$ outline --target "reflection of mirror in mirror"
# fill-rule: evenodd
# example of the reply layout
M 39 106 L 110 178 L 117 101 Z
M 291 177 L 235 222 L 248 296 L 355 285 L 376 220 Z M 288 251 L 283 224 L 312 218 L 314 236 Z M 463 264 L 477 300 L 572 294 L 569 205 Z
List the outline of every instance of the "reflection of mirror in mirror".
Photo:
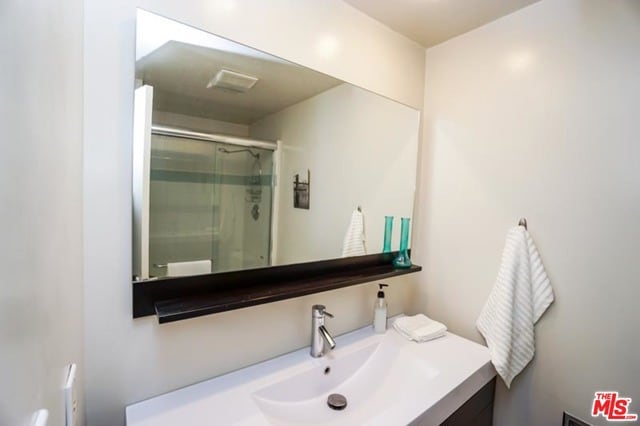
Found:
M 419 111 L 312 70 L 148 12 L 138 11 L 136 54 L 136 100 L 134 126 L 134 275 L 139 279 L 209 273 L 338 258 L 342 254 L 355 208 L 361 207 L 365 240 L 365 254 L 382 253 L 385 216 L 411 217 L 416 174 Z M 298 197 L 303 192 L 301 182 L 307 181 L 306 201 L 295 208 L 296 186 L 292 178 L 298 175 Z M 393 235 L 393 250 L 398 248 L 399 235 Z

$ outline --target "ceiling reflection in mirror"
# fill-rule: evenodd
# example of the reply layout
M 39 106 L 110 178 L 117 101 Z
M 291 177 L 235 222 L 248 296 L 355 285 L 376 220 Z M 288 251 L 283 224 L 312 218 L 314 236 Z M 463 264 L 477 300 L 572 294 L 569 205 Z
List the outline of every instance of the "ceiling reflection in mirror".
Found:
M 321 73 L 160 16 L 139 9 L 137 19 L 136 66 L 136 95 L 134 125 L 134 279 L 148 279 L 222 272 L 337 258 L 349 255 L 373 254 L 382 252 L 385 215 L 396 217 L 392 248 L 398 250 L 400 217 L 411 217 L 415 191 L 419 112 L 402 104 Z

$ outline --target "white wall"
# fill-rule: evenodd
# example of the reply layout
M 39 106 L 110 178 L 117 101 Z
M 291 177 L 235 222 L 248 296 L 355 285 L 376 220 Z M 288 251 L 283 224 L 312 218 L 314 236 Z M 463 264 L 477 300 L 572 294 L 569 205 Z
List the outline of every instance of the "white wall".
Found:
M 495 416 L 495 425 L 547 425 L 560 423 L 563 409 L 595 423 L 588 413 L 596 390 L 616 390 L 633 399 L 633 410 L 640 413 L 640 365 L 637 360 L 640 349 L 638 303 L 640 296 L 638 255 L 640 204 L 640 120 L 640 2 L 633 0 L 606 2 L 595 0 L 545 0 L 426 51 L 425 113 L 419 222 L 414 260 L 425 267 L 417 308 L 423 309 L 461 335 L 482 342 L 474 324 L 495 280 L 506 231 L 525 215 L 555 290 L 556 300 L 536 326 L 537 352 L 533 363 L 514 382 L 509 393 L 500 383 Z
M 370 322 L 375 289 L 373 285 L 351 287 L 347 289 L 159 326 L 153 317 L 132 320 L 131 315 L 131 154 L 132 106 L 134 79 L 135 6 L 178 19 L 368 88 L 416 107 L 422 105 L 424 50 L 338 0 L 224 1 L 117 0 L 104 2 L 86 0 L 85 5 L 85 59 L 84 78 L 85 98 L 84 207 L 85 323 L 88 420 L 90 425 L 123 425 L 125 405 L 307 345 L 309 334 L 308 320 L 311 304 L 324 302 L 337 317 L 327 325 L 337 334 Z M 400 278 L 388 292 L 391 313 L 403 311 L 411 297 L 411 288 Z M 335 43 L 326 40 L 334 36 Z
M 0 284 L 0 425 L 29 425 L 34 411 L 43 408 L 49 410 L 49 425 L 64 424 L 64 404 L 62 388 L 68 363 L 77 362 L 81 371 L 83 366 L 82 333 L 82 18 L 82 1 L 2 1 L 0 16 L 0 50 L 2 57 L 0 67 L 0 120 L 2 152 L 0 156 L 0 268 L 2 275 Z M 79 378 L 79 397 L 82 398 L 82 377 Z
M 420 115 L 419 111 L 351 85 L 343 84 L 253 123 L 250 128 L 252 137 L 281 141 L 281 167 L 279 179 L 281 190 L 278 217 L 281 224 L 277 237 L 278 249 L 276 263 L 283 264 L 341 257 L 344 236 L 353 211 L 358 205 L 362 207 L 365 223 L 367 253 L 382 252 L 385 215 L 395 216 L 394 251 L 399 247 L 400 217 L 412 217 L 416 181 L 416 163 Z M 311 172 L 310 210 L 293 208 L 293 176 L 298 173 L 305 177 L 307 169 Z

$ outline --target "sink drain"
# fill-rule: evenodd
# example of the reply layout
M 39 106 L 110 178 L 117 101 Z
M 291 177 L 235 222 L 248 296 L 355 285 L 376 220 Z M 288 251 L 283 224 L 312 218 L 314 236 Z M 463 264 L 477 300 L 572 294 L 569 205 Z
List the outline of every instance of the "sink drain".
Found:
M 340 394 L 332 394 L 328 396 L 327 403 L 330 408 L 336 410 L 343 410 L 347 405 L 347 401 L 346 397 Z

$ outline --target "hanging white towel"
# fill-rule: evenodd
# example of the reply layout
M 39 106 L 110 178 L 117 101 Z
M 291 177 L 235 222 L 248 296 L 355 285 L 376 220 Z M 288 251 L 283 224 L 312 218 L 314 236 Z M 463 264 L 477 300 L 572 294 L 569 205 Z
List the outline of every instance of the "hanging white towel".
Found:
M 176 262 L 169 262 L 167 265 L 167 276 L 173 277 L 195 275 L 203 274 L 207 274 L 211 273 L 211 267 L 212 265 L 211 260 L 200 260 L 198 261 Z
M 350 223 L 346 232 L 343 243 L 342 257 L 366 255 L 364 226 L 364 218 L 362 212 L 356 209 L 352 214 Z
M 520 225 L 511 229 L 507 235 L 497 279 L 486 303 L 476 323 L 477 328 L 485 338 L 493 364 L 508 388 L 516 375 L 520 373 L 533 357 L 535 350 L 534 325 L 554 300 L 553 291 L 537 250 L 527 230 Z

